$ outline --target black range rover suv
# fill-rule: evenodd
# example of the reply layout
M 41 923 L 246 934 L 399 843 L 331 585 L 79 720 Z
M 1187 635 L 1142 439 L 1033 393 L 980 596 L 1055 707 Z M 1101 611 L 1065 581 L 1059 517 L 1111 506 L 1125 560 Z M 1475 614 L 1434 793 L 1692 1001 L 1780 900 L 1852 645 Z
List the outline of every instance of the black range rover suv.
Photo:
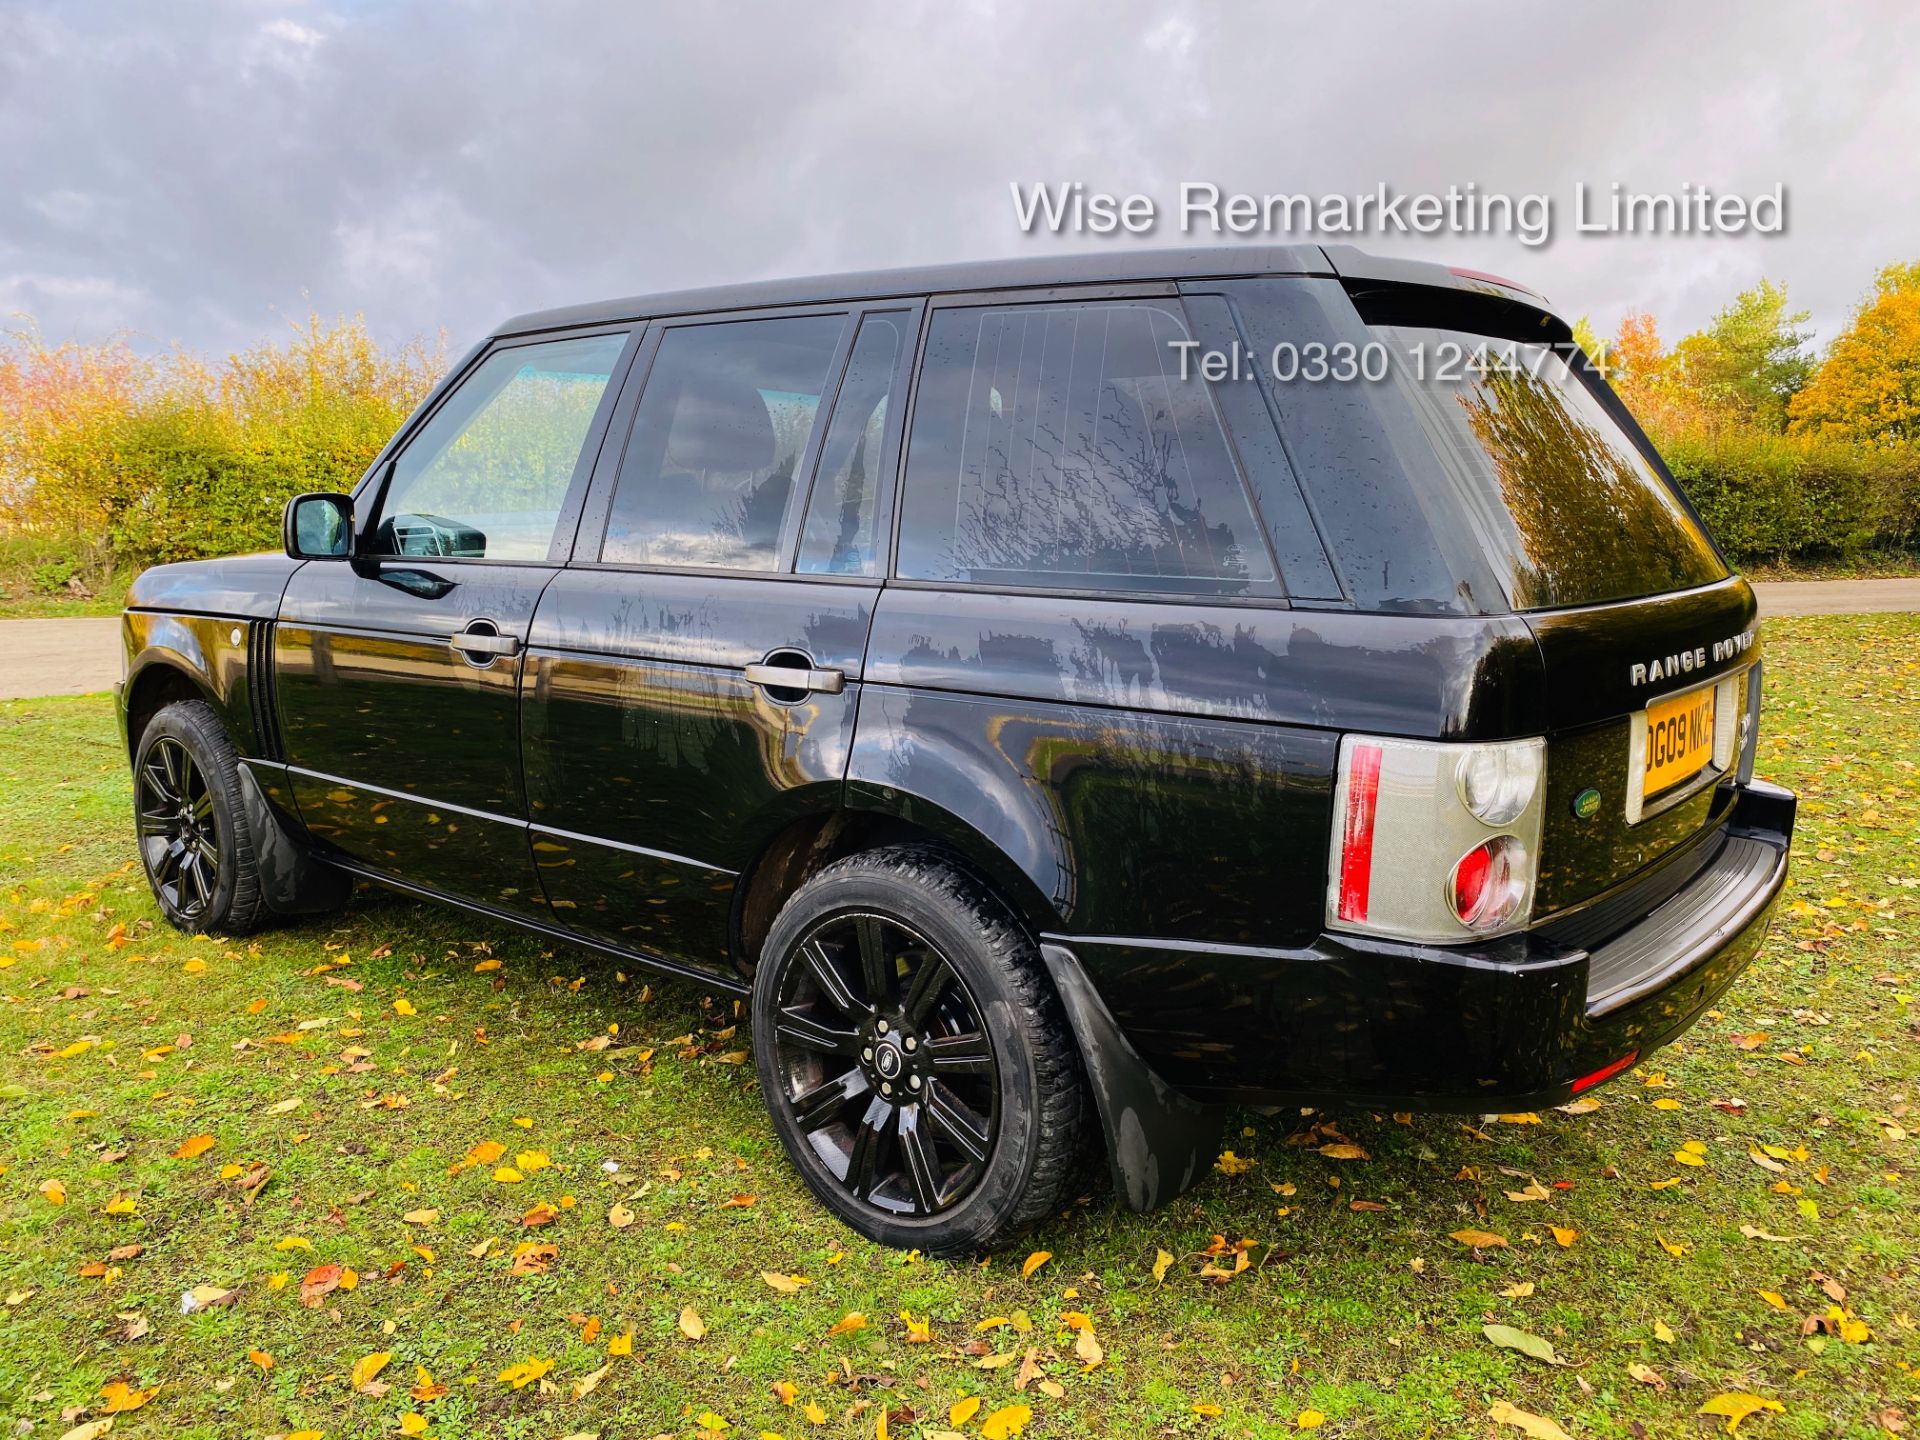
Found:
M 342 903 L 354 879 L 379 882 L 750 997 L 759 1079 L 786 1152 L 823 1201 L 868 1236 L 941 1254 L 987 1247 L 1059 1204 L 1096 1135 L 1129 1204 L 1157 1205 L 1206 1173 L 1229 1102 L 1309 1101 L 1488 1112 L 1557 1103 L 1620 1072 L 1689 1025 L 1753 957 L 1784 881 L 1795 799 L 1751 777 L 1761 683 L 1754 606 L 1640 430 L 1539 296 L 1495 278 L 1329 247 L 1114 253 L 758 284 L 589 305 L 511 320 L 458 364 L 348 494 L 303 495 L 287 507 L 285 553 L 154 568 L 131 591 L 120 705 L 134 771 L 139 846 L 162 910 L 181 928 L 233 931 Z

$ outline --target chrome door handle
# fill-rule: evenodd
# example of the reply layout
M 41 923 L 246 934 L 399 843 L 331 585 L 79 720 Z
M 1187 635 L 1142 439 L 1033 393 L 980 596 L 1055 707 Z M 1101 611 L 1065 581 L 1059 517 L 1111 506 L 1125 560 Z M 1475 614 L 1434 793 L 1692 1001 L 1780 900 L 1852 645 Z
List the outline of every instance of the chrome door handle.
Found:
M 456 651 L 473 654 L 482 654 L 492 657 L 513 657 L 520 653 L 522 642 L 518 636 L 477 632 L 461 632 L 450 637 L 448 643 Z
M 831 694 L 842 693 L 846 684 L 843 670 L 828 668 L 800 668 L 761 663 L 751 663 L 744 667 L 745 677 L 749 683 L 769 689 L 803 690 Z

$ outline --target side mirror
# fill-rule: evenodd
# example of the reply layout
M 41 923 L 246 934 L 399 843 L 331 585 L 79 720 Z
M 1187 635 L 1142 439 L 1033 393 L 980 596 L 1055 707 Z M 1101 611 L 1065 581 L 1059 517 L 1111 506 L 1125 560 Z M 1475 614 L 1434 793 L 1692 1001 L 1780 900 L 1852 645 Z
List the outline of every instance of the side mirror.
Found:
M 353 501 L 349 495 L 330 492 L 315 492 L 296 496 L 288 502 L 283 519 L 283 541 L 286 552 L 290 557 L 303 560 L 351 558 L 354 552 Z

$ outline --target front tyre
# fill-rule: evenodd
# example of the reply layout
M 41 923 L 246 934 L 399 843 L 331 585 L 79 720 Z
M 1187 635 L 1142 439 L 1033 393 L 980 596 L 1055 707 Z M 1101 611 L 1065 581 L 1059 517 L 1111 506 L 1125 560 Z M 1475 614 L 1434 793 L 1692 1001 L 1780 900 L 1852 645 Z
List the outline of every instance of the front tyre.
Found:
M 153 893 L 169 923 L 185 931 L 242 934 L 253 929 L 267 916 L 256 861 L 256 847 L 242 804 L 237 756 L 215 711 L 198 700 L 170 703 L 155 714 L 139 738 L 134 771 L 134 808 L 140 854 Z
M 880 1243 L 941 1256 L 989 1250 L 1063 1203 L 1078 1173 L 1085 1091 L 1068 1024 L 1032 939 L 984 884 L 935 851 L 906 847 L 855 854 L 823 869 L 791 896 L 771 927 L 755 979 L 752 1021 L 759 1077 L 781 1142 L 812 1190 L 849 1225 Z

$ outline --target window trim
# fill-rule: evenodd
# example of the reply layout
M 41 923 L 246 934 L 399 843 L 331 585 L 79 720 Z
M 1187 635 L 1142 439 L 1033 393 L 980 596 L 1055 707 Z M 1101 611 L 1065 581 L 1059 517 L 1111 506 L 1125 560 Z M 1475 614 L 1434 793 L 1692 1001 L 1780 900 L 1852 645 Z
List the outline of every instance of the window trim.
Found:
M 626 335 L 585 435 L 558 512 L 546 556 L 540 559 L 473 556 L 422 556 L 367 551 L 362 554 L 368 568 L 376 571 L 391 563 L 417 569 L 420 565 L 475 565 L 551 568 L 562 564 L 571 549 L 580 516 L 617 401 L 647 329 L 644 323 L 628 322 L 493 338 L 479 344 L 392 438 L 354 491 L 356 516 L 364 508 L 364 518 L 356 518 L 356 537 L 369 538 L 377 532 L 397 463 L 433 419 L 494 355 L 510 350 L 606 335 Z
M 568 568 L 640 574 L 691 575 L 733 580 L 785 579 L 828 584 L 876 587 L 883 584 L 890 553 L 872 577 L 800 573 L 794 569 L 818 462 L 832 414 L 828 399 L 836 403 L 861 323 L 869 312 L 899 312 L 925 305 L 922 297 L 895 297 L 870 301 L 828 302 L 740 311 L 693 312 L 649 321 L 645 339 L 628 371 L 583 502 L 571 549 L 563 562 Z M 600 559 L 621 471 L 642 400 L 666 333 L 672 330 L 713 325 L 838 315 L 846 321 L 829 368 L 818 411 L 795 475 L 805 477 L 804 489 L 798 478 L 789 495 L 776 548 L 777 568 L 754 570 L 604 560 Z M 888 473 L 883 460 L 884 500 L 890 504 L 898 483 L 898 473 Z M 916 338 L 903 362 L 911 364 L 919 352 Z
M 1056 598 L 1291 609 L 1284 574 L 1231 427 L 1210 382 L 1200 381 L 1208 387 L 1208 402 L 1220 427 L 1226 452 L 1273 575 L 1273 592 L 1254 595 L 1199 594 L 1076 585 L 1012 585 L 1002 582 L 920 579 L 900 576 L 898 569 L 910 447 L 929 332 L 938 312 L 963 309 L 994 309 L 1018 306 L 1057 306 L 1140 300 L 1171 300 L 1190 338 L 1199 338 L 1177 282 L 1161 281 L 1083 286 L 1066 285 L 1002 291 L 959 292 L 931 297 L 923 316 L 894 482 L 893 530 L 884 577 L 887 585 L 920 590 L 1051 596 Z
M 915 377 L 928 304 L 923 298 L 901 302 L 884 302 L 862 307 L 853 314 L 846 355 L 832 386 L 832 400 L 819 434 L 812 465 L 807 468 L 806 493 L 798 513 L 783 573 L 799 578 L 826 578 L 877 585 L 883 583 L 892 571 L 894 515 L 902 476 L 906 430 L 907 398 Z M 901 351 L 896 357 L 888 395 L 902 397 L 902 403 L 892 406 L 884 430 L 878 466 L 875 473 L 874 566 L 872 574 L 831 576 L 824 572 L 799 572 L 798 561 L 820 476 L 818 472 L 862 328 L 870 318 L 903 315 Z

